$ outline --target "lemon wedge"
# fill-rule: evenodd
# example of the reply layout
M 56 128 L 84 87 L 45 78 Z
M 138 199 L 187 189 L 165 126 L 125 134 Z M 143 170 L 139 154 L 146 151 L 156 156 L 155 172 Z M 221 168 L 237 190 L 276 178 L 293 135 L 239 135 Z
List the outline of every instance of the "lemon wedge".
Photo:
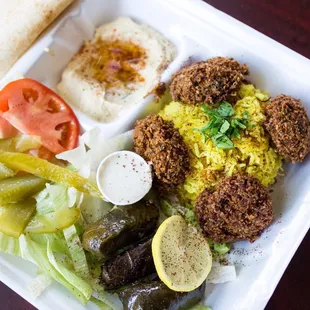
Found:
M 152 252 L 156 270 L 160 279 L 172 290 L 182 292 L 188 292 L 196 289 L 205 281 L 212 267 L 212 256 L 208 242 L 202 233 L 198 231 L 195 227 L 188 225 L 186 221 L 179 215 L 175 215 L 168 218 L 161 224 L 154 237 L 152 243 Z

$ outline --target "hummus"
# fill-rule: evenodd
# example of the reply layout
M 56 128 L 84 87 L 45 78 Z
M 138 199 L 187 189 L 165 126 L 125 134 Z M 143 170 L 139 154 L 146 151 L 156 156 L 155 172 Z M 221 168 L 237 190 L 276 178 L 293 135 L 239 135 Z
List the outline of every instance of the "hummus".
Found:
M 164 37 L 149 26 L 137 24 L 127 17 L 121 17 L 110 23 L 100 26 L 96 31 L 94 39 L 86 42 L 80 50 L 73 58 L 63 73 L 61 83 L 57 86 L 61 96 L 68 102 L 95 120 L 102 122 L 110 122 L 117 118 L 122 111 L 136 105 L 158 85 L 162 73 L 174 58 L 176 51 L 174 46 Z

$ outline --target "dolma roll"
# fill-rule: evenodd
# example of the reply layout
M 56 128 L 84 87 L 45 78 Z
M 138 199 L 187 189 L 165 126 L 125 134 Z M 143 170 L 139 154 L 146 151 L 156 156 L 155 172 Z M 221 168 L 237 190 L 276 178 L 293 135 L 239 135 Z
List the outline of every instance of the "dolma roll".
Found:
M 132 283 L 137 280 L 145 277 L 151 274 L 156 272 L 156 271 L 152 255 L 152 239 L 150 239 L 145 242 L 140 244 L 133 248 L 107 261 L 102 265 L 101 270 L 101 284 L 107 289 L 116 289 L 127 284 Z
M 195 290 L 190 292 L 177 292 L 169 289 L 163 282 L 159 281 L 152 281 L 150 282 L 141 282 L 126 288 L 119 293 L 119 297 L 123 304 L 124 310 L 185 310 L 189 309 L 195 305 L 199 302 L 204 298 L 205 283 Z
M 109 258 L 130 245 L 136 243 L 143 238 L 153 233 L 157 225 L 159 215 L 159 211 L 156 205 L 150 201 L 141 201 L 132 205 L 117 207 L 114 208 L 101 219 L 89 226 L 83 234 L 83 246 L 85 250 L 90 252 L 100 258 L 105 259 Z

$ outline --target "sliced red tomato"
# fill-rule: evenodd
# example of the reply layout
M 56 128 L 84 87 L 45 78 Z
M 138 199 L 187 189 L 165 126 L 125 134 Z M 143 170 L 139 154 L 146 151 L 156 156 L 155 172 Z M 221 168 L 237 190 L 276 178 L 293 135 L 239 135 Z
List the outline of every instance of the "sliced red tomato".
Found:
M 79 123 L 72 109 L 66 104 L 64 100 L 51 90 L 37 81 L 25 78 L 10 83 L 0 91 L 0 115 L 12 125 L 20 131 L 27 134 L 40 136 L 42 140 L 42 145 L 52 153 L 57 154 L 76 147 L 78 142 L 79 132 Z
M 38 157 L 42 159 L 46 159 L 44 160 L 50 161 L 54 158 L 54 154 L 44 147 L 42 145 L 38 150 L 37 158 Z
M 0 139 L 12 138 L 13 137 L 18 134 L 18 130 L 12 126 L 9 122 L 0 116 Z

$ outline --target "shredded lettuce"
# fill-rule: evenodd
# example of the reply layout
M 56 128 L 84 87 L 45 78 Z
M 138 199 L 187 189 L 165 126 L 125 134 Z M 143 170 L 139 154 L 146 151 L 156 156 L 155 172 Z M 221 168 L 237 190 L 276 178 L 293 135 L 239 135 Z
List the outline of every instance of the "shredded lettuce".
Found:
M 229 243 L 214 243 L 213 247 L 215 252 L 220 253 L 218 254 L 223 255 L 229 252 L 231 248 L 231 244 Z
M 76 227 L 74 225 L 62 231 L 67 244 L 69 252 L 73 262 L 74 269 L 77 275 L 81 277 L 82 278 L 86 279 L 90 277 L 88 265 L 85 253 L 82 246 Z
M 19 240 L 20 239 L 18 239 L 11 237 L 8 236 L 2 233 L 0 233 L 0 250 L 5 253 L 16 256 L 22 256 Z M 30 259 L 26 259 L 31 261 L 33 261 Z
M 20 237 L 21 248 L 25 251 L 23 257 L 31 257 L 35 264 L 45 273 L 68 289 L 81 303 L 86 304 L 92 294 L 92 287 L 75 273 L 73 262 L 69 249 L 62 232 L 60 232 L 53 234 L 31 235 Z
M 58 278 L 61 276 L 68 282 L 67 287 L 72 293 L 79 298 L 84 305 L 90 299 L 92 295 L 92 290 L 91 286 L 87 282 L 77 275 L 74 269 L 74 263 L 72 267 L 72 258 L 68 250 L 64 253 L 64 249 L 60 249 L 57 252 L 57 240 L 55 244 L 48 236 L 47 239 L 47 256 L 49 261 L 58 273 Z
M 79 206 L 84 195 L 80 193 L 74 188 L 67 188 L 66 186 L 58 184 L 46 184 L 46 188 L 40 192 L 35 196 L 37 203 L 37 213 L 42 215 L 50 213 L 62 208 L 70 208 L 75 206 Z
M 82 203 L 80 206 L 81 211 L 84 219 L 87 224 L 90 224 L 95 222 L 100 219 L 113 208 L 113 205 L 100 199 L 90 196 L 85 195 Z
M 231 248 L 231 244 L 229 243 L 217 243 L 211 240 L 209 242 L 211 251 L 216 255 L 224 255 L 229 252 Z
M 180 213 L 176 207 L 172 206 L 173 205 L 166 200 L 162 199 L 163 200 L 160 200 L 161 211 L 168 217 L 175 215 L 179 215 Z
M 44 273 L 40 273 L 28 286 L 28 288 L 33 299 L 35 299 L 41 295 L 45 289 L 46 289 L 50 286 L 52 282 L 52 278 L 48 275 Z
M 199 225 L 197 217 L 193 209 L 191 208 L 182 206 L 179 201 L 175 196 L 170 196 L 172 197 L 168 197 L 165 201 L 165 199 L 160 200 L 161 211 L 168 217 L 174 215 L 179 215 L 183 216 L 188 223 L 194 226 L 199 230 L 201 230 L 200 226 Z
M 113 310 L 112 308 L 107 305 L 102 301 L 93 297 L 92 296 L 90 301 L 97 305 L 99 309 L 104 310 Z
M 63 230 L 49 234 L 33 234 L 23 235 L 18 239 L 13 238 L 0 233 L 0 251 L 13 255 L 21 257 L 36 264 L 41 272 L 29 285 L 29 289 L 32 296 L 36 298 L 49 286 L 52 278 L 68 289 L 82 304 L 86 304 L 92 297 L 94 289 L 97 289 L 95 280 L 91 275 L 89 271 L 89 265 L 79 237 L 79 229 L 77 225 L 73 225 Z M 37 203 L 37 214 L 42 215 L 52 214 L 56 211 L 63 208 L 78 208 L 81 204 L 83 197 L 79 192 L 74 189 L 55 184 L 53 185 L 47 184 L 46 188 L 35 196 Z M 115 297 L 107 293 L 103 289 L 99 290 L 98 296 L 104 309 L 120 309 Z
M 67 236 L 71 239 L 68 244 L 62 231 L 54 234 L 30 235 L 23 235 L 18 239 L 13 238 L 0 233 L 0 250 L 9 254 L 21 257 L 36 264 L 46 277 L 40 275 L 31 283 L 29 288 L 32 293 L 33 297 L 37 297 L 49 284 L 49 278 L 54 279 L 68 289 L 81 303 L 86 304 L 91 298 L 94 293 L 93 288 L 97 289 L 95 282 L 88 273 L 88 267 L 86 259 L 82 253 L 83 251 L 80 242 L 74 243 L 77 239 L 76 231 L 74 227 L 68 229 Z M 117 298 L 105 292 L 102 288 L 98 288 L 97 299 L 100 299 L 107 307 L 102 309 L 111 309 L 120 310 Z M 73 253 L 78 253 L 78 257 L 72 257 Z
M 200 303 L 196 305 L 189 310 L 212 310 L 210 307 L 203 305 Z

